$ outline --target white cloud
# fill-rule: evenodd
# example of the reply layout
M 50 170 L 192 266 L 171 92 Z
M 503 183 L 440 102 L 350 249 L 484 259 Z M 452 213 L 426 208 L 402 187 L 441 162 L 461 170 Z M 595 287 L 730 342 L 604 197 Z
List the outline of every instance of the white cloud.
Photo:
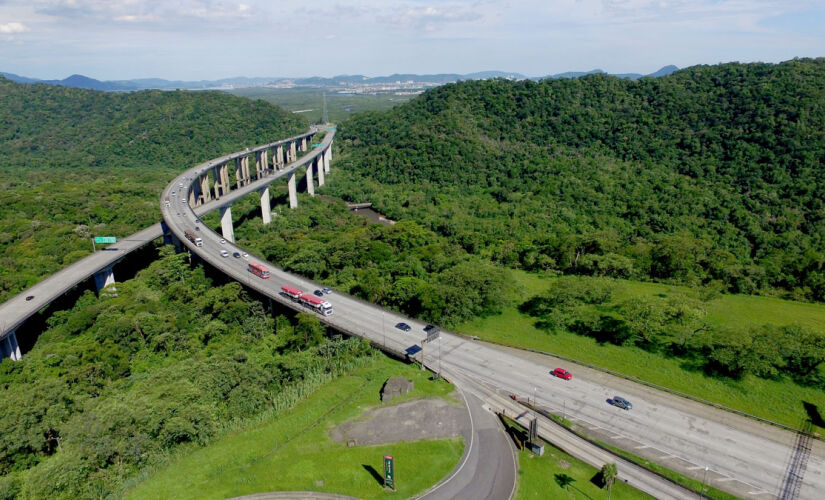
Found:
M 0 25 L 0 34 L 13 34 L 26 32 L 30 31 L 28 27 L 22 23 L 16 22 L 11 22 L 4 24 Z

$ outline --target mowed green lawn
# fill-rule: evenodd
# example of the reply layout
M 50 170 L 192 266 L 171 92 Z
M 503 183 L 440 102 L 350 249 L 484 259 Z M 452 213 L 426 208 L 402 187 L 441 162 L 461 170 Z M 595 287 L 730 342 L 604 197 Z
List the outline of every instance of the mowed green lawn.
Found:
M 602 488 L 597 479 L 599 470 L 569 455 L 549 444 L 545 444 L 545 453 L 541 456 L 537 456 L 526 450 L 518 452 L 519 465 L 518 484 L 515 500 L 546 499 L 561 499 L 565 498 L 576 499 L 608 499 L 608 492 L 606 488 Z M 619 500 L 648 499 L 654 498 L 628 485 L 620 480 L 616 480 L 610 493 L 611 498 Z
M 362 498 L 407 498 L 436 484 L 454 468 L 463 453 L 464 443 L 462 438 L 399 443 L 377 446 L 348 446 L 331 441 L 327 430 L 350 419 L 358 418 L 366 409 L 380 404 L 379 391 L 388 376 L 401 375 L 415 382 L 415 390 L 403 397 L 394 399 L 392 404 L 421 397 L 442 397 L 459 404 L 448 395 L 454 389 L 448 382 L 427 380 L 429 373 L 382 357 L 373 365 L 332 381 L 287 412 L 258 425 L 228 436 L 211 445 L 179 458 L 128 492 L 126 497 L 135 499 L 224 498 L 266 491 L 318 491 L 344 494 Z M 397 493 L 386 492 L 375 475 L 383 475 L 383 455 L 393 455 L 396 469 Z
M 549 334 L 534 326 L 535 319 L 519 312 L 517 306 L 506 308 L 500 315 L 476 319 L 458 326 L 456 331 L 505 344 L 556 353 L 577 359 L 759 416 L 796 427 L 807 417 L 802 402 L 814 403 L 825 413 L 825 395 L 820 389 L 800 386 L 789 380 L 769 380 L 748 376 L 740 380 L 711 378 L 698 371 L 683 366 L 684 360 L 651 353 L 635 347 L 621 347 L 610 344 L 600 344 L 591 338 L 570 333 Z M 781 325 L 795 322 L 825 331 L 825 305 L 801 303 L 765 297 L 722 295 L 709 304 L 708 319 L 716 326 L 753 326 L 766 323 Z M 614 294 L 614 301 L 620 301 L 634 294 L 647 295 L 678 293 L 687 289 L 667 285 L 622 281 L 617 281 L 619 287 Z M 520 272 L 513 273 L 522 286 L 524 300 L 544 291 L 554 279 Z

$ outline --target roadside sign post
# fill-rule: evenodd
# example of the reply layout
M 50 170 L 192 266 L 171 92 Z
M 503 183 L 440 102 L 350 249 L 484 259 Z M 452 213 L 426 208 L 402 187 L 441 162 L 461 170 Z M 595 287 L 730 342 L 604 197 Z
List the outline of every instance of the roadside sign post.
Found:
M 393 456 L 387 455 L 383 457 L 384 459 L 384 474 L 385 476 L 384 487 L 395 491 L 395 486 L 394 463 Z

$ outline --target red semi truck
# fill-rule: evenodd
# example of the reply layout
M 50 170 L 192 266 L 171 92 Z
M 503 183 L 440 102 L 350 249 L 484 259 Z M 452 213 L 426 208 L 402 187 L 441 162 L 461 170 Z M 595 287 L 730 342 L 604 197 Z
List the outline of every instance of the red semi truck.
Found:
M 333 313 L 332 305 L 327 301 L 324 300 L 309 293 L 305 293 L 301 290 L 290 286 L 281 286 L 282 294 L 283 294 L 289 297 L 294 301 L 300 303 L 306 307 L 310 308 L 323 315 L 328 316 Z

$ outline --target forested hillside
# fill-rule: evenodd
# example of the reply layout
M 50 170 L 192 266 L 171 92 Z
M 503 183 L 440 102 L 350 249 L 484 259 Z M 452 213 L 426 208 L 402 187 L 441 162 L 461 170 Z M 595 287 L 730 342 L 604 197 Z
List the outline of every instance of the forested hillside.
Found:
M 91 237 L 97 235 L 126 236 L 159 220 L 158 197 L 163 187 L 178 172 L 201 161 L 250 146 L 291 136 L 306 131 L 306 123 L 294 115 L 262 101 L 253 101 L 216 92 L 163 92 L 109 93 L 45 85 L 18 84 L 0 78 L 0 188 L 4 196 L 0 213 L 0 301 L 91 252 Z
M 33 350 L 18 362 L 0 361 L 0 410 L 4 426 L 0 441 L 0 498 L 102 498 L 118 491 L 123 481 L 140 470 L 162 463 L 177 449 L 205 444 L 250 417 L 287 408 L 324 382 L 370 361 L 372 350 L 360 340 L 326 340 L 325 329 L 313 314 L 298 314 L 293 322 L 283 316 L 274 318 L 236 283 L 215 283 L 207 277 L 201 267 L 191 268 L 184 254 L 175 254 L 171 247 L 164 247 L 159 258 L 132 280 L 118 283 L 118 297 L 86 292 L 71 309 L 53 315 Z
M 771 294 L 825 301 L 825 169 L 825 59 L 805 59 L 776 64 L 732 64 L 692 67 L 662 78 L 633 81 L 601 75 L 538 82 L 495 80 L 467 82 L 440 87 L 384 114 L 361 114 L 340 126 L 338 168 L 347 173 L 329 187 L 337 195 L 360 201 L 371 200 L 392 218 L 413 218 L 472 252 L 510 267 L 705 285 L 734 292 Z

